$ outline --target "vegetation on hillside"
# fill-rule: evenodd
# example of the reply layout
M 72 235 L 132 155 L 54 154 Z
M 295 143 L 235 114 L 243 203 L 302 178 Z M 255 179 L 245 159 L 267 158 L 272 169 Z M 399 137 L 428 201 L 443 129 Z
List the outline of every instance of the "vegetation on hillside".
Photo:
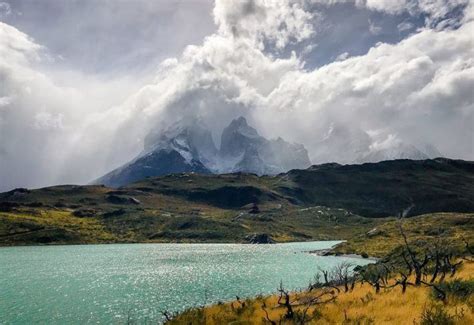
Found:
M 85 186 L 63 185 L 34 190 L 18 189 L 0 194 L 0 245 L 111 242 L 248 242 L 248 238 L 262 233 L 276 242 L 294 241 L 346 239 L 359 235 L 362 241 L 367 232 L 388 220 L 389 216 L 411 206 L 410 215 L 435 212 L 474 212 L 474 164 L 470 162 L 442 159 L 422 161 L 402 160 L 360 165 L 345 165 L 329 164 L 312 167 L 306 170 L 295 170 L 275 176 L 261 176 L 240 173 L 220 175 L 177 174 L 147 179 L 116 189 L 99 186 Z M 380 252 L 363 249 L 370 255 L 376 255 Z M 98 229 L 92 231 L 92 225 Z
M 174 318 L 170 315 L 167 324 L 204 324 L 208 325 L 229 324 L 401 324 L 443 325 L 448 324 L 474 324 L 474 296 L 473 292 L 474 282 L 474 262 L 465 262 L 457 273 L 453 277 L 449 277 L 444 283 L 448 286 L 456 285 L 469 288 L 462 291 L 463 300 L 458 298 L 459 290 L 450 291 L 448 296 L 444 301 L 437 298 L 433 289 L 424 285 L 418 287 L 410 286 L 402 295 L 400 287 L 384 289 L 376 293 L 372 285 L 366 282 L 358 282 L 353 289 L 346 292 L 340 287 L 338 293 L 323 288 L 310 291 L 289 293 L 293 314 L 291 318 L 287 317 L 288 309 L 284 306 L 285 298 L 280 299 L 280 294 L 266 297 L 260 297 L 224 303 L 203 308 L 192 309 Z M 393 286 L 396 280 L 391 278 L 386 286 Z
M 470 213 L 465 214 L 459 213 L 434 213 L 404 219 L 404 231 L 411 240 L 415 242 L 424 242 L 446 241 L 453 245 L 463 246 L 463 239 L 474 243 L 474 214 Z M 353 236 L 349 240 L 338 245 L 333 251 L 337 254 L 352 254 L 365 255 L 382 258 L 389 255 L 395 247 L 403 244 L 403 239 L 400 235 L 399 230 L 399 220 L 393 219 L 385 222 L 373 228 L 365 233 Z
M 268 234 L 272 240 L 280 242 L 316 240 L 328 240 L 348 238 L 355 234 L 364 233 L 379 224 L 383 220 L 365 218 L 349 213 L 344 210 L 321 207 L 301 208 L 288 207 L 275 209 L 261 207 L 259 213 L 249 213 L 246 208 L 233 211 L 220 210 L 205 205 L 198 209 L 194 206 L 189 207 L 184 202 L 183 205 L 168 205 L 162 209 L 149 209 L 138 210 L 134 208 L 108 207 L 98 212 L 97 208 L 92 211 L 82 208 L 78 209 L 41 207 L 19 207 L 6 211 L 0 212 L 0 245 L 41 244 L 57 244 L 151 242 L 248 242 L 254 234 Z

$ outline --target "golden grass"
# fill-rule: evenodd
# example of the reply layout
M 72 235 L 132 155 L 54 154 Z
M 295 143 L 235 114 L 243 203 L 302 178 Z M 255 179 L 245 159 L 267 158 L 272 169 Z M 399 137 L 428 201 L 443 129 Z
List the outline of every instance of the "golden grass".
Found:
M 435 213 L 408 218 L 403 220 L 403 229 L 411 241 L 415 241 L 420 239 L 425 240 L 441 238 L 449 239 L 450 242 L 456 242 L 462 245 L 461 236 L 471 242 L 474 240 L 474 214 L 470 213 Z M 341 244 L 336 247 L 335 251 L 342 254 L 353 253 L 359 254 L 366 253 L 370 256 L 379 257 L 383 257 L 390 253 L 394 248 L 402 244 L 403 240 L 398 227 L 400 221 L 396 220 L 391 220 L 375 228 L 375 235 L 370 236 L 366 234 L 356 236 Z
M 431 288 L 425 286 L 419 287 L 408 287 L 406 292 L 402 295 L 400 287 L 384 290 L 377 294 L 369 284 L 357 284 L 353 291 L 346 293 L 341 292 L 335 301 L 330 303 L 313 307 L 308 310 L 308 315 L 317 314 L 308 324 L 419 324 L 423 310 L 434 305 L 441 305 L 451 315 L 457 315 L 456 324 L 474 324 L 474 296 L 468 301 L 461 301 L 448 298 L 448 302 L 444 304 L 438 301 L 434 301 L 431 295 Z M 278 305 L 278 296 L 274 296 L 254 298 L 239 302 L 238 301 L 206 307 L 202 310 L 190 310 L 172 321 L 168 324 L 206 324 L 210 325 L 231 324 L 270 324 L 265 319 L 265 313 L 261 306 L 265 303 L 269 318 L 278 323 L 286 310 Z M 446 280 L 451 281 L 455 279 L 472 280 L 474 275 L 474 262 L 466 262 L 455 276 Z M 304 299 L 318 295 L 320 291 L 316 290 L 312 292 L 292 293 L 292 302 L 304 301 Z M 283 321 L 282 324 L 294 324 L 294 321 Z M 304 307 L 298 307 L 294 309 L 301 312 Z
M 26 230 L 34 225 L 34 228 L 46 230 L 60 229 L 77 235 L 82 243 L 105 242 L 110 242 L 116 239 L 114 235 L 106 231 L 103 225 L 94 218 L 80 218 L 73 215 L 71 211 L 50 209 L 36 209 L 32 210 L 25 209 L 12 213 L 0 212 L 0 224 L 3 225 L 0 229 L 0 234 L 5 235 L 12 234 Z M 23 230 L 25 224 L 29 226 Z

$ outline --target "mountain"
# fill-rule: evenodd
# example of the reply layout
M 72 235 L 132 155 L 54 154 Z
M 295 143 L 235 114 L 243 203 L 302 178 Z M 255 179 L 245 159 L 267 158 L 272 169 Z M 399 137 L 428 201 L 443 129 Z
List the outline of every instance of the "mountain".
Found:
M 430 160 L 398 160 L 356 165 L 323 164 L 276 175 L 258 176 L 254 174 L 236 173 L 219 175 L 184 173 L 146 178 L 118 189 L 95 185 L 82 186 L 66 185 L 32 190 L 18 189 L 0 194 L 0 244 L 37 243 L 147 242 L 192 241 L 231 242 L 246 241 L 246 237 L 262 233 L 267 234 L 276 241 L 289 240 L 325 240 L 348 238 L 356 232 L 366 233 L 385 218 L 408 210 L 407 217 L 438 212 L 463 213 L 474 213 L 474 162 L 439 158 Z
M 201 120 L 197 119 L 179 121 L 162 132 L 156 131 L 150 132 L 145 139 L 144 144 L 144 152 L 153 152 L 165 149 L 178 152 L 189 164 L 194 160 L 206 165 L 214 159 L 217 153 L 217 149 L 212 138 L 212 134 Z
M 422 160 L 436 157 L 431 157 L 426 154 L 413 145 L 409 144 L 401 143 L 394 146 L 390 147 L 372 150 L 362 155 L 355 161 L 359 163 L 370 162 L 378 162 L 387 160 L 402 159 Z
M 240 117 L 231 122 L 229 126 L 224 129 L 221 139 L 221 147 L 219 152 L 219 156 L 222 161 L 235 161 L 237 158 L 237 163 L 228 170 L 222 170 L 222 172 L 251 172 L 259 175 L 268 174 L 276 174 L 293 169 L 307 168 L 311 165 L 307 151 L 303 145 L 289 143 L 281 138 L 268 140 L 258 134 L 257 130 L 249 126 L 245 118 Z
M 248 148 L 252 148 L 256 149 L 266 144 L 267 140 L 259 135 L 256 129 L 250 127 L 244 117 L 239 117 L 239 118 L 232 120 L 230 124 L 223 130 L 221 137 L 221 145 L 220 154 L 224 157 L 235 157 L 242 156 Z
M 143 179 L 147 177 L 176 173 L 193 172 L 205 174 L 211 172 L 198 160 L 194 160 L 191 155 L 183 155 L 184 150 L 180 151 L 171 149 L 160 149 L 141 155 L 129 163 L 119 168 L 112 171 L 93 182 L 96 184 L 105 184 L 112 187 L 117 187 Z
M 211 172 L 205 165 L 209 158 L 216 154 L 217 150 L 213 144 L 211 133 L 199 123 L 194 123 L 185 125 L 177 123 L 172 126 L 161 133 L 151 133 L 146 137 L 144 145 L 144 151 L 132 161 L 94 181 L 95 184 L 105 184 L 113 187 L 117 187 L 140 180 L 147 177 L 156 176 L 174 173 L 193 172 L 206 174 Z
M 268 140 L 258 134 L 257 130 L 249 126 L 245 118 L 240 117 L 233 120 L 223 131 L 221 138 L 221 146 L 219 150 L 215 146 L 211 133 L 202 121 L 196 119 L 179 121 L 166 129 L 150 132 L 145 139 L 143 152 L 132 161 L 94 181 L 94 184 L 104 184 L 108 186 L 119 187 L 136 181 L 146 177 L 186 172 L 204 173 L 212 173 L 246 172 L 260 175 L 267 174 L 275 174 L 298 168 L 307 168 L 310 164 L 307 151 L 302 145 L 289 143 L 280 138 L 273 140 Z

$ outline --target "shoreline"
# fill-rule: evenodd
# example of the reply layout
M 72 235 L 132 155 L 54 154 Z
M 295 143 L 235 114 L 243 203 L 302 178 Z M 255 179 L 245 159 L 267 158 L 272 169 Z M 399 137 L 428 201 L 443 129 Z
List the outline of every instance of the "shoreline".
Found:
M 228 241 L 219 242 L 195 241 L 186 241 L 178 242 L 174 241 L 152 242 L 148 241 L 138 242 L 108 242 L 86 243 L 60 243 L 38 244 L 34 244 L 2 245 L 0 243 L 0 248 L 19 247 L 47 247 L 70 246 L 91 246 L 102 245 L 100 246 L 125 245 L 150 244 L 150 245 L 159 244 L 178 244 L 189 245 L 191 244 L 196 245 L 200 244 L 221 245 L 254 245 L 259 246 L 289 244 L 299 243 L 322 242 L 344 242 L 344 240 L 329 240 L 317 240 L 295 241 L 291 241 L 268 243 L 250 243 L 245 241 L 241 242 L 235 241 L 234 242 Z M 321 249 L 321 251 L 326 250 L 332 250 L 338 243 L 327 249 Z M 309 253 L 315 252 L 320 250 L 315 250 L 313 251 L 302 251 Z
M 340 243 L 336 244 L 329 248 L 325 249 L 320 249 L 308 251 L 306 251 L 306 253 L 318 256 L 333 256 L 338 257 L 353 258 L 357 258 L 366 260 L 370 260 L 376 262 L 380 260 L 380 258 L 372 256 L 366 255 L 362 255 L 354 253 L 344 254 L 339 253 L 335 252 L 335 248 L 340 244 L 344 242 L 347 242 L 347 240 L 342 240 Z

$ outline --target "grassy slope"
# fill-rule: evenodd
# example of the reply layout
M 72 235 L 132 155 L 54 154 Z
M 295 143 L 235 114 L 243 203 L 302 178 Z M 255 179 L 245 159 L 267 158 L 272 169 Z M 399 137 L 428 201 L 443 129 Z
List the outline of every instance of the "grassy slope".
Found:
M 308 311 L 308 315 L 317 315 L 314 320 L 307 323 L 314 324 L 419 324 L 423 309 L 436 305 L 440 306 L 451 315 L 464 315 L 456 320 L 456 324 L 474 324 L 474 296 L 465 301 L 448 297 L 448 304 L 443 304 L 432 299 L 431 294 L 431 289 L 427 287 L 409 287 L 405 294 L 401 294 L 399 287 L 389 290 L 382 290 L 379 294 L 375 294 L 373 289 L 368 283 L 357 285 L 353 291 L 347 293 L 341 292 L 335 301 L 326 305 L 311 307 Z M 231 324 L 270 324 L 264 320 L 265 316 L 262 306 L 265 303 L 270 319 L 277 322 L 285 312 L 285 308 L 278 306 L 278 296 L 271 296 L 245 300 L 243 304 L 236 301 L 219 305 L 215 305 L 202 309 L 192 309 L 167 324 L 204 324 L 208 325 Z M 474 262 L 466 262 L 459 273 L 447 281 L 451 281 L 455 279 L 474 280 Z M 316 296 L 320 293 L 319 289 L 311 292 L 292 293 L 291 299 L 294 303 L 301 302 Z M 283 320 L 282 324 L 296 324 L 296 322 Z M 302 311 L 304 307 L 295 307 L 295 311 Z
M 289 204 L 285 199 L 263 201 L 259 205 L 260 213 L 256 214 L 249 213 L 250 207 L 220 207 L 204 202 L 191 202 L 180 194 L 174 195 L 162 193 L 168 182 L 174 185 L 173 190 L 180 190 L 180 186 L 189 186 L 190 182 L 209 181 L 209 184 L 199 183 L 198 188 L 222 188 L 217 183 L 197 175 L 182 176 L 177 175 L 135 184 L 131 187 L 117 190 L 99 186 L 61 186 L 29 191 L 19 191 L 0 194 L 0 201 L 14 203 L 18 206 L 0 212 L 0 245 L 69 243 L 146 242 L 244 242 L 247 235 L 255 233 L 269 233 L 276 241 L 318 240 L 347 238 L 356 233 L 364 233 L 382 221 L 361 217 L 341 209 L 318 207 L 306 207 Z M 139 200 L 140 204 L 134 204 L 126 201 L 131 198 Z M 101 231 L 89 231 L 90 224 L 96 226 Z M 125 199 L 126 203 L 110 200 L 117 197 Z M 249 175 L 246 179 L 259 181 L 257 177 Z M 238 188 L 242 185 L 230 182 Z M 152 184 L 159 181 L 165 184 Z M 178 178 L 186 181 L 177 182 Z
M 448 213 L 436 213 L 408 218 L 403 220 L 403 228 L 408 237 L 414 241 L 422 240 L 447 239 L 453 242 L 462 243 L 461 238 L 474 242 L 474 214 Z M 398 220 L 391 220 L 376 227 L 367 233 L 356 235 L 346 242 L 342 243 L 336 247 L 334 251 L 341 254 L 346 254 L 350 253 L 361 254 L 365 253 L 371 256 L 382 257 L 390 253 L 393 248 L 403 243 L 400 233 Z
M 7 244 L 16 244 L 20 242 L 31 243 L 49 243 L 53 241 L 58 244 L 73 243 L 91 243 L 110 242 L 116 239 L 115 235 L 107 231 L 103 225 L 95 219 L 74 217 L 69 211 L 45 210 L 33 209 L 31 210 L 23 210 L 12 213 L 0 213 L 0 243 Z
M 358 233 L 364 233 L 379 224 L 381 220 L 370 219 L 350 214 L 343 210 L 320 207 L 312 208 L 276 210 L 269 209 L 255 215 L 242 211 L 217 210 L 202 205 L 198 211 L 194 205 L 192 210 L 185 210 L 186 205 L 171 208 L 168 204 L 167 209 L 145 209 L 141 211 L 124 209 L 123 215 L 120 209 L 114 208 L 101 212 L 98 216 L 78 218 L 74 214 L 74 210 L 62 208 L 19 208 L 11 212 L 0 212 L 0 245 L 10 245 L 44 243 L 82 243 L 139 242 L 245 242 L 245 236 L 255 233 L 270 233 L 275 240 L 282 242 L 288 241 L 342 239 Z

